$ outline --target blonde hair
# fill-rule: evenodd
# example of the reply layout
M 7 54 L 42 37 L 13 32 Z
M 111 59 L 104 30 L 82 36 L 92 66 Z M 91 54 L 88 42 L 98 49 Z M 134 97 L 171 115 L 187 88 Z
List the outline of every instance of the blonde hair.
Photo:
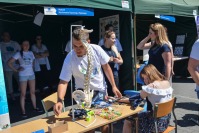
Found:
M 109 30 L 105 32 L 104 37 L 104 41 L 106 38 L 110 38 L 112 34 L 116 34 L 114 33 L 116 32 Z
M 171 47 L 170 44 L 169 40 L 168 39 L 167 33 L 165 28 L 162 24 L 158 23 L 154 23 L 156 24 L 152 24 L 151 23 L 150 28 L 154 33 L 155 31 L 155 33 L 157 36 L 156 41 L 159 42 L 160 45 L 166 44 L 170 47 Z
M 110 38 L 112 34 L 116 34 L 114 33 L 116 32 L 109 30 L 105 32 L 104 39 L 104 44 L 106 40 L 106 38 Z M 119 58 L 119 51 L 118 51 L 116 46 L 114 45 L 112 45 L 111 48 L 111 50 L 115 52 L 117 58 L 118 56 Z
M 157 44 L 162 46 L 163 44 L 167 44 L 171 51 L 171 57 L 172 55 L 171 61 L 172 59 L 171 63 L 172 61 L 171 67 L 172 65 L 172 72 L 173 70 L 173 63 L 174 65 L 173 59 L 174 53 L 173 55 L 173 50 L 172 45 L 168 38 L 167 33 L 167 28 L 161 24 L 159 23 L 154 23 L 156 24 L 152 24 L 151 23 L 150 28 L 154 33 L 155 31 L 155 33 L 157 37 L 156 36 L 156 41 L 160 44 Z
M 77 40 L 80 41 L 82 38 L 83 35 L 84 35 L 84 38 L 86 41 L 89 40 L 89 33 L 91 33 L 92 32 L 92 30 L 83 29 L 83 30 L 80 27 L 76 27 L 72 33 L 73 38 Z M 84 34 L 83 34 L 84 33 Z
M 140 77 L 142 78 L 142 75 L 146 75 L 149 79 L 150 84 L 151 83 L 155 81 L 161 81 L 166 79 L 164 75 L 163 75 L 158 71 L 154 65 L 150 64 L 149 64 L 145 66 L 140 73 Z

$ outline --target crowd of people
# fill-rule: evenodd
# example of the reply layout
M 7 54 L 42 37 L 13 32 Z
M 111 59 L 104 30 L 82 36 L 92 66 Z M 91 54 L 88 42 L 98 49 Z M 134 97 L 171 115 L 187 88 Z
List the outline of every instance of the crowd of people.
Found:
M 33 111 L 39 112 L 43 112 L 42 109 L 39 109 L 36 104 L 36 97 L 35 95 L 36 85 L 38 86 L 37 88 L 41 90 L 50 83 L 46 80 L 49 78 L 45 78 L 49 72 L 50 68 L 50 65 L 48 59 L 49 54 L 48 51 L 47 47 L 43 44 L 42 45 L 41 35 L 37 35 L 35 39 L 35 44 L 33 44 L 31 50 L 30 48 L 30 44 L 29 40 L 23 40 L 20 47 L 20 45 L 15 41 L 11 41 L 11 37 L 9 32 L 3 32 L 2 37 L 2 42 L 0 42 L 0 46 L 2 59 L 3 68 L 5 80 L 5 84 L 7 92 L 7 96 L 11 98 L 11 99 L 15 101 L 15 96 L 13 92 L 13 76 L 18 84 L 18 91 L 20 91 L 20 102 L 22 114 L 21 114 L 23 118 L 27 118 L 27 114 L 25 108 L 25 103 L 27 88 L 31 89 L 30 90 L 30 98 L 32 102 L 33 107 Z M 36 80 L 38 82 L 35 82 L 35 78 Z M 36 78 L 35 76 L 36 73 Z
M 148 64 L 140 71 L 140 76 L 144 83 L 140 92 L 139 96 L 133 98 L 147 99 L 147 111 L 138 114 L 139 133 L 144 133 L 153 132 L 154 130 L 153 118 L 152 114 L 155 103 L 159 103 L 169 101 L 172 97 L 173 90 L 171 86 L 171 80 L 173 72 L 173 52 L 172 45 L 168 38 L 166 27 L 159 23 L 154 23 L 149 26 L 149 33 L 136 47 L 140 50 L 149 49 L 149 57 Z M 17 80 L 21 92 L 20 101 L 22 112 L 22 116 L 27 117 L 25 109 L 25 104 L 27 85 L 29 85 L 30 91 L 30 95 L 33 106 L 33 110 L 40 112 L 41 111 L 36 105 L 36 101 L 35 90 L 36 86 L 41 89 L 40 91 L 48 85 L 49 81 L 47 79 L 50 69 L 50 64 L 48 58 L 49 52 L 46 46 L 42 42 L 42 36 L 38 34 L 35 38 L 35 44 L 33 44 L 30 52 L 30 44 L 27 39 L 22 42 L 20 47 L 18 43 L 10 40 L 10 36 L 8 32 L 4 32 L 2 36 L 2 42 L 0 43 L 0 47 L 2 52 L 2 56 L 7 94 L 14 100 L 15 98 L 13 94 L 12 78 L 13 76 Z M 122 47 L 113 29 L 113 25 L 109 24 L 105 28 L 105 33 L 104 38 L 101 39 L 97 45 L 91 43 L 89 36 L 86 39 L 87 43 L 91 46 L 93 68 L 91 74 L 90 89 L 95 91 L 94 92 L 93 100 L 96 96 L 101 96 L 103 101 L 107 95 L 111 96 L 122 97 L 120 90 L 119 79 L 119 72 L 120 66 L 124 63 L 121 55 Z M 65 96 L 68 84 L 72 77 L 73 76 L 75 80 L 75 89 L 80 89 L 81 91 L 84 87 L 85 73 L 87 71 L 88 61 L 87 50 L 81 39 L 81 28 L 75 28 L 72 33 L 72 42 L 69 41 L 66 49 L 68 53 L 64 61 L 59 78 L 60 80 L 57 91 L 58 95 L 58 100 L 54 107 L 54 111 L 55 115 L 59 115 L 61 112 L 63 107 L 62 102 Z M 199 41 L 196 41 L 193 47 L 188 65 L 188 69 L 196 84 L 196 90 L 199 99 L 199 56 L 198 52 Z M 163 132 L 168 127 L 171 115 L 169 115 L 159 119 L 158 124 L 158 131 Z M 133 121 L 130 118 L 125 120 L 123 130 L 124 133 L 132 132 Z M 121 99 L 119 102 L 129 103 L 131 99 Z M 101 132 L 108 132 L 108 126 L 104 126 Z M 72 43 L 72 47 L 70 47 L 70 43 Z
M 171 86 L 171 80 L 173 72 L 173 52 L 172 45 L 168 38 L 167 33 L 167 29 L 161 23 L 150 24 L 149 33 L 147 37 L 142 40 L 137 46 L 138 49 L 149 49 L 149 58 L 148 65 L 146 65 L 140 73 L 140 77 L 144 80 L 145 85 L 143 85 L 139 96 L 134 98 L 147 99 L 147 111 L 138 114 L 138 118 L 139 132 L 144 133 L 153 132 L 154 130 L 153 108 L 155 103 L 160 103 L 165 102 L 171 100 L 173 92 L 173 88 Z M 122 64 L 123 62 L 122 58 L 119 52 L 118 44 L 116 40 L 115 33 L 111 30 L 106 27 L 104 38 L 100 40 L 99 45 L 101 45 L 101 48 L 91 44 L 93 49 L 96 53 L 95 57 L 99 62 L 99 64 L 95 66 L 101 65 L 105 73 L 105 77 L 107 84 L 106 92 L 105 92 L 104 87 L 106 86 L 101 87 L 104 83 L 103 79 L 100 78 L 91 80 L 91 85 L 101 82 L 98 86 L 92 86 L 94 90 L 99 93 L 108 93 L 108 95 L 114 94 L 118 97 L 122 96 L 118 88 L 119 81 L 117 77 L 118 70 L 118 66 Z M 72 44 L 74 49 L 69 56 L 66 57 L 60 76 L 60 82 L 58 88 L 58 103 L 54 105 L 54 111 L 57 116 L 61 113 L 62 103 L 61 101 L 63 100 L 66 92 L 66 87 L 71 78 L 72 74 L 75 77 L 77 82 L 81 82 L 83 84 L 77 83 L 79 88 L 84 88 L 83 83 L 84 79 L 83 75 L 73 70 L 73 62 L 76 62 L 77 67 L 81 66 L 84 62 L 84 67 L 87 68 L 86 57 L 86 49 L 84 48 L 79 36 L 80 36 L 80 31 L 76 30 L 73 33 L 73 39 Z M 159 118 L 158 123 L 158 132 L 164 132 L 168 126 L 171 116 L 169 113 L 169 115 Z M 192 52 L 191 57 L 195 62 L 193 65 L 193 69 L 195 76 L 195 80 L 197 84 L 198 78 L 198 74 L 196 74 L 198 64 L 195 60 L 198 59 L 197 53 L 195 49 L 195 52 Z M 132 132 L 133 121 L 127 119 L 124 123 L 123 132 L 125 133 Z M 119 102 L 125 102 L 129 103 L 131 101 L 128 99 L 123 99 Z M 103 128 L 102 132 L 107 132 L 107 125 L 106 128 Z M 69 72 L 68 79 L 63 77 Z M 196 90 L 198 93 L 198 84 Z M 78 58 L 78 62 L 77 64 L 77 59 L 74 58 Z M 102 58 L 105 61 L 101 61 Z M 65 64 L 71 64 L 68 66 Z M 191 70 L 190 66 L 188 70 Z M 107 54 L 106 56 L 104 50 Z M 108 67 L 108 72 L 106 70 Z
M 143 40 L 138 44 L 138 49 L 142 49 L 149 48 L 149 65 L 145 66 L 141 72 L 141 76 L 145 84 L 142 88 L 140 95 L 141 98 L 148 98 L 148 103 L 152 106 L 148 106 L 148 111 L 139 115 L 140 120 L 139 122 L 139 126 L 144 127 L 144 131 L 139 132 L 151 132 L 153 129 L 153 124 L 148 123 L 152 117 L 153 105 L 158 102 L 163 102 L 167 101 L 171 99 L 173 90 L 169 81 L 171 77 L 172 69 L 172 49 L 171 44 L 168 39 L 166 31 L 164 26 L 158 23 L 152 24 L 149 29 L 149 35 Z M 96 93 L 93 94 L 97 94 L 102 93 L 104 97 L 107 95 L 114 95 L 118 97 L 123 97 L 119 90 L 118 66 L 122 64 L 123 62 L 122 58 L 118 49 L 118 45 L 116 45 L 116 36 L 114 31 L 106 27 L 106 31 L 104 37 L 100 43 L 101 47 L 96 45 L 90 44 L 93 50 L 94 56 L 94 66 L 100 67 L 92 70 L 98 70 L 98 72 L 94 71 L 93 76 L 90 82 L 91 87 Z M 62 106 L 62 102 L 66 93 L 66 89 L 68 84 L 73 74 L 76 84 L 76 89 L 83 88 L 84 86 L 84 74 L 76 70 L 80 68 L 85 70 L 88 64 L 87 60 L 86 49 L 81 41 L 81 29 L 77 29 L 73 31 L 73 36 L 72 40 L 73 50 L 69 53 L 65 59 L 60 76 L 60 82 L 58 86 L 58 102 L 55 104 L 54 109 L 55 114 L 58 115 L 61 113 Z M 160 119 L 158 125 L 161 125 L 160 131 L 164 131 L 167 127 L 170 119 L 170 114 L 164 118 Z M 125 121 L 123 130 L 124 128 L 124 133 L 131 132 L 132 125 L 130 121 Z M 106 126 L 102 128 L 102 132 L 108 132 L 108 127 Z M 122 100 L 119 102 L 130 101 L 125 99 L 124 101 Z M 107 86 L 104 85 L 106 80 Z M 149 39 L 152 42 L 148 43 Z M 102 71 L 104 71 L 104 75 L 103 76 Z

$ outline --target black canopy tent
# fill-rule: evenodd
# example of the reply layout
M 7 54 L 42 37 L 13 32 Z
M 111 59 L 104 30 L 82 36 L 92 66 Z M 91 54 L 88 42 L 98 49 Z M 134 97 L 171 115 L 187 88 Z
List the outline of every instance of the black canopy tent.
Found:
M 25 38 L 31 40 L 33 43 L 35 34 L 40 33 L 43 35 L 43 39 L 49 50 L 50 54 L 49 58 L 52 66 L 52 75 L 54 79 L 58 82 L 59 72 L 60 74 L 62 64 L 65 57 L 64 50 L 66 42 L 69 38 L 70 28 L 70 24 L 77 21 L 82 21 L 86 28 L 95 30 L 90 36 L 92 43 L 98 43 L 99 37 L 99 18 L 114 15 L 119 15 L 120 27 L 120 41 L 122 45 L 123 49 L 122 56 L 125 63 L 121 66 L 120 73 L 120 79 L 121 89 L 125 90 L 133 88 L 132 69 L 132 61 L 131 57 L 132 49 L 132 27 L 131 23 L 132 13 L 132 7 L 126 8 L 122 8 L 121 1 L 119 0 L 110 1 L 102 0 L 97 0 L 93 1 L 87 0 L 83 1 L 79 0 L 65 0 L 59 1 L 45 0 L 41 1 L 37 0 L 23 0 L 19 1 L 7 0 L 0 0 L 0 18 L 1 32 L 6 31 L 10 31 L 13 39 L 19 42 Z M 87 7 L 90 8 L 94 8 L 95 17 L 85 17 L 63 16 L 44 16 L 44 18 L 41 27 L 34 24 L 33 23 L 34 18 L 38 11 L 43 12 L 43 6 L 68 7 L 72 7 L 83 8 Z M 129 5 L 132 5 L 131 0 L 129 0 Z
M 120 0 L 109 1 L 101 0 L 89 1 L 91 0 L 80 1 L 82 0 L 63 0 L 59 1 L 45 0 L 41 1 L 37 0 L 31 0 L 27 1 L 23 0 L 19 1 L 7 0 L 4 1 L 0 0 L 0 26 L 1 24 L 0 32 L 7 31 L 11 32 L 12 39 L 17 41 L 20 43 L 23 39 L 27 39 L 31 41 L 31 45 L 34 41 L 34 37 L 37 33 L 41 33 L 43 37 L 44 42 L 47 46 L 50 54 L 49 59 L 52 69 L 51 73 L 54 80 L 55 85 L 59 82 L 59 76 L 64 59 L 66 55 L 64 52 L 66 42 L 70 39 L 70 25 L 75 22 L 82 21 L 86 28 L 95 30 L 90 34 L 91 42 L 94 43 L 98 43 L 99 39 L 99 18 L 115 15 L 119 15 L 120 39 L 123 49 L 122 56 L 125 63 L 121 66 L 120 73 L 120 79 L 121 90 L 131 89 L 133 88 L 132 69 L 132 59 L 131 55 L 132 51 L 132 27 L 131 23 L 132 19 L 132 10 L 131 6 L 128 8 L 122 8 Z M 93 8 L 94 10 L 94 17 L 86 17 L 64 16 L 44 16 L 44 18 L 41 27 L 34 24 L 33 23 L 34 18 L 38 11 L 43 12 L 45 6 L 60 7 Z M 16 114 L 16 110 L 13 106 L 9 106 L 11 122 L 12 123 L 17 121 L 13 115 Z M 70 92 L 67 92 L 66 99 L 70 98 Z M 68 103 L 64 103 L 67 105 L 71 105 L 71 103 L 67 100 Z M 129 6 L 132 5 L 131 0 L 129 0 Z M 67 90 L 70 91 L 70 89 Z

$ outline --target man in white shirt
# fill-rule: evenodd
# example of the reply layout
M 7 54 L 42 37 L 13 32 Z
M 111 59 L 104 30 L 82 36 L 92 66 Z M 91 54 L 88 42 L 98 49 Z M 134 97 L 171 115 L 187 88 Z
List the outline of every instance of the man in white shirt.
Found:
M 3 68 L 5 80 L 6 90 L 7 88 L 7 93 L 11 96 L 12 100 L 16 100 L 15 99 L 13 92 L 13 83 L 12 81 L 13 75 L 16 80 L 18 83 L 18 73 L 13 71 L 8 67 L 7 62 L 15 53 L 21 50 L 21 49 L 20 45 L 16 42 L 11 40 L 10 37 L 10 36 L 9 32 L 3 32 L 2 37 L 2 42 L 0 42 L 0 46 L 2 57 Z M 20 65 L 15 62 L 14 64 L 13 64 L 15 68 L 18 68 L 19 66 Z
M 199 38 L 194 44 L 192 47 L 192 52 L 191 50 L 190 58 L 188 64 L 188 70 L 196 84 L 196 88 L 195 91 L 197 92 L 197 96 L 199 100 Z
M 62 102 L 66 93 L 66 89 L 68 85 L 68 82 L 71 80 L 72 74 L 75 79 L 75 89 L 84 88 L 84 77 L 86 73 L 88 63 L 87 56 L 86 52 L 87 53 L 86 49 L 80 39 L 80 29 L 77 29 L 73 31 L 73 36 L 72 41 L 73 45 L 73 49 L 67 56 L 64 61 L 62 69 L 60 76 L 60 81 L 58 85 L 58 101 L 55 105 L 54 108 L 54 112 L 57 116 L 61 113 L 62 107 Z M 106 88 L 105 79 L 102 71 L 102 67 L 112 86 L 112 90 L 115 95 L 119 97 L 121 97 L 122 96 L 115 84 L 112 71 L 108 63 L 110 59 L 110 58 L 99 45 L 89 44 L 91 45 L 91 49 L 93 53 L 93 68 L 91 74 L 90 85 L 90 89 L 95 91 L 102 92 L 106 92 Z
M 79 37 L 79 29 L 76 30 L 75 31 L 74 29 L 72 43 L 73 41 L 73 49 L 65 58 L 61 73 L 59 79 L 60 77 L 60 82 L 58 86 L 58 93 L 59 99 L 64 99 L 65 94 L 68 83 L 71 79 L 72 75 L 74 76 L 75 80 L 75 89 L 84 88 L 84 77 L 86 73 L 88 63 L 87 60 L 86 50 L 81 41 Z M 121 95 L 118 89 L 115 84 L 112 71 L 108 63 L 110 59 L 110 58 L 100 46 L 92 44 L 90 44 L 92 48 L 93 56 L 93 71 L 91 75 L 91 78 L 90 89 L 103 92 L 106 91 L 106 85 L 101 67 L 102 67 L 109 80 L 112 85 L 112 89 L 115 95 L 120 96 L 122 96 Z

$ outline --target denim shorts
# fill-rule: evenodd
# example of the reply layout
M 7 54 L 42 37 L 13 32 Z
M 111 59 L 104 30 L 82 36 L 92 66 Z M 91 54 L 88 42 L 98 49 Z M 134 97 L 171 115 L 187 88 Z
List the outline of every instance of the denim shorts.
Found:
M 19 76 L 19 81 L 25 81 L 34 80 L 35 79 L 35 75 L 30 75 L 28 76 Z

